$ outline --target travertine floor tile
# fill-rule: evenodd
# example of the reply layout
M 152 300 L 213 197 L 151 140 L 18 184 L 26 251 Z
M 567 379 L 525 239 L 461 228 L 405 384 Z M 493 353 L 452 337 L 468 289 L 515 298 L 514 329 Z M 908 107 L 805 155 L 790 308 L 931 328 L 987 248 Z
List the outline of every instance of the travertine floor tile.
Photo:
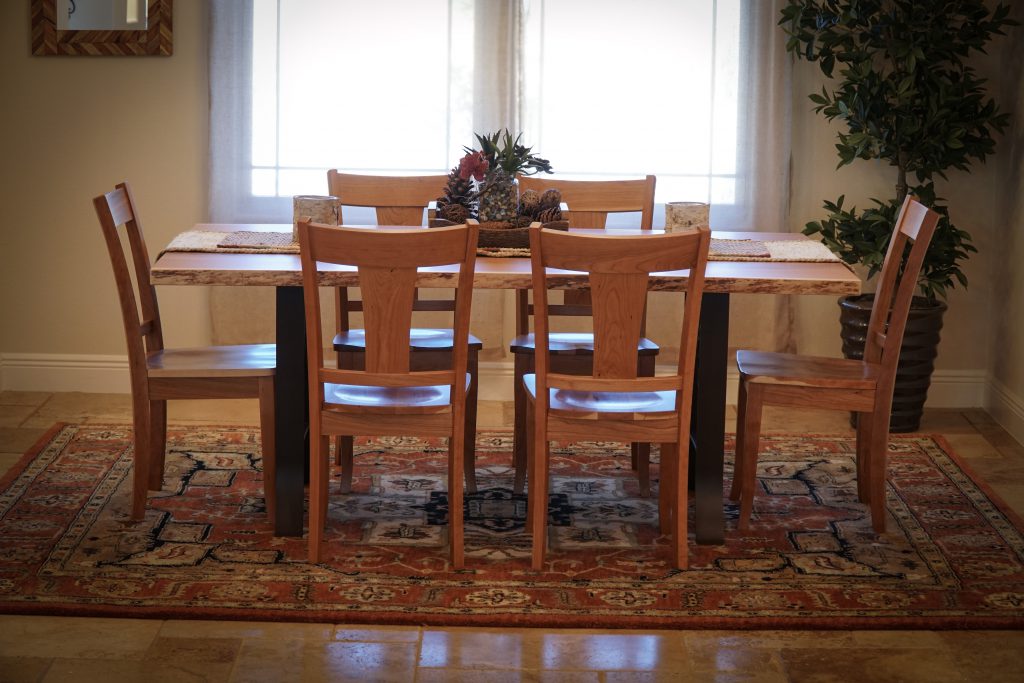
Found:
M 178 675 L 178 680 L 224 681 L 229 676 L 242 645 L 242 638 L 216 637 L 172 637 L 158 636 L 146 653 L 144 659 L 146 664 L 155 663 L 162 669 L 168 669 Z
M 0 405 L 25 405 L 38 406 L 45 402 L 52 394 L 47 392 L 11 391 L 0 391 Z
M 713 647 L 733 649 L 738 648 L 748 648 L 777 650 L 784 647 L 805 648 L 847 648 L 853 646 L 853 631 L 804 631 L 760 630 L 740 631 L 718 630 L 691 630 L 680 632 L 687 648 L 694 653 L 708 647 Z
M 419 667 L 432 667 L 462 669 L 536 669 L 541 667 L 537 646 L 527 630 L 489 631 L 466 629 L 450 629 L 446 630 L 425 630 L 422 635 L 421 649 L 418 663 Z
M 52 660 L 48 658 L 20 657 L 14 657 L 0 656 L 0 683 L 35 683 L 40 681 L 51 665 Z
M 27 657 L 53 657 L 95 659 L 142 659 L 146 651 L 154 640 L 162 622 L 156 620 L 100 618 L 28 616 L 0 615 L 0 652 L 6 656 Z
M 56 659 L 41 683 L 219 683 L 228 679 L 233 665 L 229 663 L 194 663 L 186 660 L 174 662 L 130 661 L 120 660 Z
M 781 655 L 787 675 L 792 683 L 846 683 L 852 681 L 863 683 L 960 683 L 965 681 L 949 652 L 935 649 L 889 649 L 856 647 L 837 649 L 782 649 Z
M 234 670 L 230 678 L 233 683 L 276 683 L 283 681 L 317 682 L 322 681 L 413 681 L 415 674 L 416 643 L 395 642 L 381 643 L 359 642 L 316 642 L 278 638 L 274 639 L 248 639 L 244 641 Z
M 331 624 L 233 621 L 169 620 L 163 623 L 158 635 L 163 638 L 222 638 L 265 639 L 279 638 L 291 640 L 310 640 L 327 641 L 331 639 L 334 628 Z
M 599 683 L 602 675 L 595 671 L 578 672 L 522 670 L 518 671 L 488 670 L 485 674 L 478 670 L 462 670 L 419 668 L 416 673 L 416 683 L 480 683 L 484 681 L 491 683 Z
M 976 432 L 975 428 L 962 409 L 929 408 L 924 411 L 920 425 L 917 431 L 921 433 L 932 433 L 941 432 L 945 434 L 967 434 Z
M 0 428 L 15 428 L 19 427 L 37 410 L 37 406 L 27 405 L 0 405 Z
M 127 394 L 90 394 L 70 392 L 54 394 L 27 420 L 20 426 L 27 427 L 48 427 L 57 421 L 78 422 L 86 420 L 95 422 L 110 421 L 127 421 L 131 419 L 131 397 Z
M 606 634 L 579 634 L 560 632 L 553 632 L 537 636 L 538 655 L 543 669 L 556 670 L 595 670 L 606 671 L 617 670 L 678 672 L 689 669 L 688 655 L 682 640 L 675 634 L 670 632 L 640 635 L 610 633 Z
M 32 428 L 0 427 L 0 452 L 23 453 L 27 452 L 47 431 L 45 428 Z
M 16 453 L 0 453 L 0 478 L 4 475 L 21 460 L 22 454 Z
M 1024 679 L 1024 631 L 951 631 L 938 634 L 967 680 L 974 681 L 1007 681 Z
M 982 435 L 976 433 L 960 434 L 944 434 L 943 437 L 950 445 L 957 455 L 970 462 L 977 459 L 1004 459 L 1004 455 Z
M 333 632 L 333 640 L 338 641 L 369 642 L 418 642 L 421 634 L 419 627 L 389 626 L 374 627 L 338 625 Z

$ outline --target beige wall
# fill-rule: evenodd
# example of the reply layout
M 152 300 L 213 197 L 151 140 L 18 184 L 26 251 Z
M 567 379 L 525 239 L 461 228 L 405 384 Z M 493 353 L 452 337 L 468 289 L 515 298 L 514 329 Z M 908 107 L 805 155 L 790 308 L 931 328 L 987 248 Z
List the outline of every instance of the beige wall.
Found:
M 169 58 L 30 57 L 28 2 L 4 2 L 0 4 L 0 88 L 6 99 L 0 113 L 3 136 L 2 183 L 6 221 L 0 233 L 0 354 L 124 354 L 124 346 L 109 266 L 89 199 L 125 178 L 133 182 L 153 252 L 179 231 L 206 218 L 208 110 L 206 15 L 204 3 L 178 2 L 174 9 L 174 55 Z M 967 265 L 972 287 L 952 295 L 937 366 L 943 371 L 989 371 L 1018 397 L 1024 396 L 1024 292 L 1018 265 L 1024 261 L 1021 164 L 1024 153 L 1024 117 L 1015 113 L 1014 128 L 989 164 L 976 166 L 972 174 L 953 173 L 940 190 L 949 200 L 955 223 L 970 230 L 980 251 Z M 834 129 L 811 111 L 806 96 L 820 82 L 814 67 L 800 61 L 794 74 L 791 230 L 821 216 L 821 201 L 844 193 L 862 207 L 870 196 L 889 196 L 894 179 L 890 168 L 864 161 L 835 170 Z M 731 346 L 765 346 L 834 355 L 839 353 L 837 306 L 834 297 L 736 297 L 733 305 Z M 170 345 L 267 338 L 272 320 L 270 293 L 213 291 L 213 322 L 208 290 L 167 287 L 160 292 Z M 1004 39 L 980 65 L 994 78 L 1005 107 L 1022 113 L 1020 29 L 1015 29 L 1014 42 Z M 501 360 L 512 329 L 511 298 L 493 293 L 477 298 L 474 328 L 482 333 L 502 328 L 502 339 L 489 339 L 486 360 Z M 668 346 L 675 346 L 660 313 L 663 304 L 654 301 L 651 334 Z M 1017 69 L 999 70 L 1009 62 Z
M 170 57 L 35 57 L 30 54 L 29 2 L 0 2 L 0 91 L 5 99 L 0 111 L 3 223 L 0 234 L 0 353 L 125 354 L 125 345 L 109 261 L 90 200 L 125 179 L 133 184 L 150 248 L 156 250 L 179 231 L 206 217 L 207 185 L 208 91 L 205 6 L 198 2 L 178 2 L 174 8 L 174 54 Z M 195 287 L 162 292 L 162 313 L 169 323 L 168 344 L 197 344 L 209 339 L 209 319 L 206 292 Z
M 1019 410 L 1024 410 L 1024 26 L 1014 29 L 1013 40 L 996 62 L 1001 69 L 1000 93 L 1004 107 L 1015 112 L 1013 122 L 1003 142 L 998 163 L 993 165 L 999 176 L 997 186 L 999 194 L 994 204 L 999 214 L 999 225 L 991 241 L 994 254 L 992 312 L 988 328 L 991 349 L 988 367 L 994 380 L 994 398 L 997 417 L 1006 424 L 1014 419 L 1005 406 L 999 407 L 998 401 L 1017 400 Z M 1024 3 L 1016 3 L 1011 15 L 1024 25 Z M 1016 414 L 1017 428 L 1024 430 L 1024 414 Z

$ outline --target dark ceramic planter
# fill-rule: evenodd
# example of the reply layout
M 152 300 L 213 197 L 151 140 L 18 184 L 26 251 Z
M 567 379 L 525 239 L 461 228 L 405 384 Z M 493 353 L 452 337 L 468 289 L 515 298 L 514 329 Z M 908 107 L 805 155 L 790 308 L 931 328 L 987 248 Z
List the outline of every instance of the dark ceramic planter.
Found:
M 946 304 L 940 301 L 931 301 L 922 297 L 915 297 L 911 306 L 909 317 L 901 349 L 896 378 L 890 422 L 890 431 L 896 433 L 916 431 L 919 427 L 934 366 Z M 874 299 L 873 293 L 851 297 L 844 297 L 839 300 L 843 356 L 861 360 L 864 351 L 865 337 Z M 850 420 L 855 423 L 855 413 Z

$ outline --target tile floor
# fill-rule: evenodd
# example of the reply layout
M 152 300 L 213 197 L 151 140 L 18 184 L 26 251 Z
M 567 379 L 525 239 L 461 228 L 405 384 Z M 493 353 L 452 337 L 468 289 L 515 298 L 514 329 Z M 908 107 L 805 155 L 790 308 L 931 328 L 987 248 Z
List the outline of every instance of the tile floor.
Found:
M 585 683 L 638 681 L 872 682 L 1024 681 L 1024 631 L 652 631 L 648 632 L 572 630 L 384 627 L 379 628 L 339 625 L 47 617 L 0 615 L 0 681 L 105 681 L 451 681 L 561 681 Z M 103 422 L 130 420 L 128 396 L 66 393 L 0 392 L 0 473 L 5 472 L 56 421 Z M 1019 513 L 1024 513 L 1024 448 L 980 410 L 931 410 L 926 413 L 921 431 L 942 434 L 985 481 Z M 218 423 L 257 423 L 255 401 L 191 402 L 171 402 L 170 419 L 179 423 L 204 423 L 214 414 Z M 765 416 L 768 430 L 836 433 L 850 430 L 842 413 L 771 411 Z M 480 408 L 480 426 L 501 427 L 510 424 L 511 405 L 484 401 Z

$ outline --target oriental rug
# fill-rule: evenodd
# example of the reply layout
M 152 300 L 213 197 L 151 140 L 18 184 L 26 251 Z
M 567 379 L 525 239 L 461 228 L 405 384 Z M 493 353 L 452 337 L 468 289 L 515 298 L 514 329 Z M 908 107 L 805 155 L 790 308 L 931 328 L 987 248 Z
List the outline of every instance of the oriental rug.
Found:
M 726 542 L 720 546 L 690 546 L 690 569 L 677 572 L 667 562 L 667 538 L 658 535 L 656 498 L 640 498 L 625 444 L 591 442 L 554 447 L 549 515 L 551 544 L 543 572 L 530 571 L 525 497 L 511 492 L 511 440 L 508 432 L 481 433 L 477 445 L 479 491 L 465 501 L 467 560 L 465 570 L 453 571 L 446 561 L 445 447 L 443 441 L 395 437 L 358 442 L 353 494 L 332 494 L 324 562 L 307 564 L 305 539 L 275 537 L 264 512 L 258 432 L 242 427 L 171 427 L 164 490 L 151 495 L 145 520 L 130 522 L 131 432 L 124 425 L 57 425 L 0 483 L 0 612 L 8 613 L 399 624 L 645 628 L 1019 628 L 1024 626 L 1024 537 L 1020 520 L 969 474 L 942 439 L 922 435 L 892 436 L 887 534 L 873 535 L 865 507 L 856 500 L 852 437 L 818 435 L 767 435 L 763 441 L 752 530 L 744 535 L 735 530 L 736 506 L 726 500 Z

